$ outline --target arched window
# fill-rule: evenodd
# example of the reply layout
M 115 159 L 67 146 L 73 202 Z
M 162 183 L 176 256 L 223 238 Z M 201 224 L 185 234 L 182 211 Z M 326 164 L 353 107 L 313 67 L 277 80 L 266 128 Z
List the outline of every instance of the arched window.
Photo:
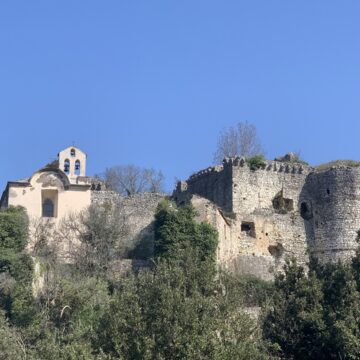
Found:
M 75 157 L 76 156 L 76 152 L 74 148 L 72 148 L 70 152 L 71 156 L 71 157 Z
M 42 216 L 45 217 L 54 217 L 54 204 L 52 200 L 48 198 L 46 198 L 43 203 L 42 208 Z
M 68 174 L 70 169 L 70 162 L 67 158 L 64 162 L 64 172 Z
M 80 161 L 78 160 L 76 160 L 75 165 L 75 175 L 80 175 Z

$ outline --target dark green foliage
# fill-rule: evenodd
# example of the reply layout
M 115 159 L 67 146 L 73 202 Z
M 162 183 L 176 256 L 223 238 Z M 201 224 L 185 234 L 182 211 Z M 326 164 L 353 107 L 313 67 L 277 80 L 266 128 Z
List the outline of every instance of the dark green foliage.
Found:
M 20 207 L 9 207 L 8 209 L 0 211 L 0 275 L 3 280 L 0 285 L 0 305 L 6 312 L 12 323 L 22 327 L 27 326 L 32 322 L 36 320 L 36 310 L 31 287 L 33 267 L 33 263 L 30 257 L 25 252 L 25 248 L 27 243 L 28 229 L 28 218 L 24 209 Z
M 214 262 L 218 240 L 218 236 L 216 230 L 212 228 L 209 224 L 205 223 L 198 224 L 195 220 L 196 215 L 194 209 L 191 205 L 187 205 L 177 208 L 173 202 L 165 200 L 160 203 L 158 207 L 155 219 L 155 245 L 154 252 L 156 257 L 172 259 L 177 259 L 182 250 L 187 249 L 194 249 L 198 255 L 198 259 L 203 261 L 208 259 Z
M 62 266 L 55 262 L 41 262 L 39 271 L 47 276 L 45 287 L 39 290 L 35 300 L 32 291 L 33 262 L 24 252 L 27 230 L 24 219 L 19 215 L 22 210 L 10 209 L 1 225 L 4 242 L 0 252 L 1 290 L 0 303 L 14 328 L 0 318 L 0 333 L 5 338 L 0 340 L 0 349 L 4 348 L 5 359 L 25 359 L 102 360 L 119 359 L 266 359 L 257 324 L 241 310 L 241 299 L 237 296 L 236 283 L 220 275 L 215 277 L 215 255 L 217 244 L 217 232 L 207 223 L 196 224 L 194 209 L 189 206 L 178 209 L 168 202 L 160 206 L 157 218 L 158 251 L 154 269 L 121 277 L 109 284 L 106 274 L 106 269 L 114 254 L 122 250 L 119 240 L 126 233 L 120 224 L 113 224 L 118 220 L 109 208 L 93 209 L 85 215 L 79 228 L 76 222 L 67 222 L 71 229 L 81 229 L 81 254 L 84 259 L 75 265 Z M 38 254 L 43 261 L 45 252 L 41 250 Z
M 16 360 L 25 359 L 25 353 L 24 344 L 22 343 L 20 334 L 15 329 L 10 326 L 6 318 L 4 313 L 0 310 L 0 360 Z
M 0 211 L 0 249 L 10 249 L 16 252 L 22 251 L 25 247 L 27 243 L 28 229 L 28 218 L 25 209 L 21 207 L 12 207 L 12 206 L 7 209 Z
M 25 284 L 18 282 L 15 286 L 11 292 L 10 299 L 10 305 L 8 309 L 9 313 L 9 317 L 12 323 L 16 325 L 16 326 L 25 327 L 36 321 L 37 315 L 37 309 L 33 295 L 31 285 Z
M 263 167 L 266 165 L 264 156 L 262 155 L 256 155 L 254 156 L 246 159 L 246 162 L 252 171 L 254 171 Z
M 32 268 L 31 259 L 23 253 L 27 243 L 28 229 L 28 218 L 24 209 L 20 207 L 9 207 L 8 209 L 0 211 L 0 273 L 8 273 L 17 280 L 27 280 L 31 279 L 31 274 Z
M 278 275 L 275 282 L 274 306 L 269 312 L 264 323 L 264 336 L 272 342 L 274 349 L 278 349 L 280 353 L 287 359 L 358 359 L 360 355 L 360 295 L 357 289 L 356 272 L 351 265 L 343 263 L 322 265 L 312 259 L 309 266 L 309 272 L 307 276 L 302 268 L 293 261 L 287 263 L 284 274 Z
M 249 275 L 239 276 L 231 275 L 230 279 L 235 282 L 232 286 L 237 289 L 239 295 L 242 299 L 244 306 L 251 307 L 260 307 L 265 306 L 270 303 L 274 295 L 274 283 L 271 281 L 266 281 L 261 279 L 254 276 Z
M 12 276 L 16 280 L 24 282 L 30 283 L 32 279 L 33 263 L 30 257 L 22 252 L 19 253 L 9 248 L 4 248 L 6 249 L 0 247 L 0 273 L 6 273 Z
M 253 321 L 239 309 L 239 303 L 231 302 L 225 294 L 233 290 L 220 285 L 220 280 L 215 280 L 212 274 L 212 262 L 205 261 L 200 263 L 193 255 L 187 254 L 185 267 L 183 261 L 160 261 L 154 272 L 144 271 L 137 276 L 131 276 L 122 280 L 118 286 L 110 306 L 110 310 L 104 317 L 100 325 L 98 345 L 106 353 L 116 358 L 133 359 L 266 359 L 265 353 L 261 349 L 261 342 L 256 343 L 255 339 L 259 339 L 259 334 Z
M 280 349 L 285 358 L 293 359 L 315 359 L 322 356 L 322 350 L 319 346 L 322 342 L 321 336 L 325 328 L 325 324 L 322 318 L 322 294 L 320 281 L 311 272 L 307 278 L 303 269 L 294 262 L 288 262 L 285 268 L 285 274 L 278 275 L 275 282 L 275 286 L 274 307 L 270 311 L 265 320 L 264 327 L 264 336 Z

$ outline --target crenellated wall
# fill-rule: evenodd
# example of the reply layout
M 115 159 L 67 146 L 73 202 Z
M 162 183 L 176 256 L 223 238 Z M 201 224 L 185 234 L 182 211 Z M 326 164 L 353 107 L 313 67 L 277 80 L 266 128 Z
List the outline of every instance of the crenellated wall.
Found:
M 232 271 L 257 275 L 266 278 L 271 278 L 274 271 L 281 269 L 287 257 L 294 257 L 302 264 L 307 264 L 309 251 L 323 261 L 347 260 L 353 255 L 357 245 L 357 238 L 360 227 L 360 167 L 337 166 L 324 171 L 318 171 L 308 166 L 298 163 L 283 161 L 266 161 L 257 170 L 251 170 L 244 158 L 237 157 L 224 160 L 222 167 L 209 168 L 196 174 L 180 184 L 174 193 L 174 200 L 192 201 L 199 213 L 199 218 L 210 222 L 217 228 L 219 235 L 218 261 L 224 267 Z
M 282 191 L 283 198 L 293 199 L 293 207 L 297 208 L 299 195 L 311 168 L 296 164 L 286 164 L 274 161 L 267 161 L 265 165 L 256 171 L 250 170 L 249 166 L 243 161 L 238 161 L 229 161 L 224 167 L 232 167 L 232 212 L 239 214 L 243 214 L 250 213 L 258 209 L 272 208 L 272 202 L 275 196 Z
M 176 200 L 180 203 L 187 200 L 187 194 L 195 194 L 206 198 L 227 211 L 231 211 L 232 195 L 232 167 L 214 166 L 216 167 L 211 167 L 194 174 L 184 183 L 179 183 L 177 187 L 177 191 L 175 192 L 178 197 Z
M 210 167 L 193 175 L 186 181 L 179 182 L 172 198 L 179 204 L 191 201 L 197 210 L 199 221 L 207 221 L 215 227 L 219 234 L 219 245 L 217 251 L 218 262 L 224 268 L 237 273 L 254 275 L 267 279 L 273 278 L 274 273 L 281 270 L 287 257 L 295 257 L 300 264 L 306 265 L 310 252 L 323 261 L 347 260 L 353 255 L 357 245 L 358 232 L 360 228 L 360 168 L 343 166 L 339 166 L 320 171 L 302 164 L 282 161 L 266 161 L 257 170 L 251 170 L 244 158 L 225 159 L 222 166 Z M 132 228 L 131 238 L 137 242 L 143 240 L 151 254 L 153 243 L 153 217 L 157 204 L 165 196 L 160 194 L 140 194 L 126 198 L 110 191 L 92 191 L 92 203 L 117 202 L 128 216 Z

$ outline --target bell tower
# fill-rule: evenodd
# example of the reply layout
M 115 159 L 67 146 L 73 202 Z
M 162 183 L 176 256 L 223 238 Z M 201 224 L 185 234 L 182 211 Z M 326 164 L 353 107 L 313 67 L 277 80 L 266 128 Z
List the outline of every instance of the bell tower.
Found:
M 86 154 L 78 148 L 74 146 L 71 146 L 58 153 L 59 169 L 61 170 L 67 175 L 71 183 L 75 183 L 78 176 L 86 176 Z

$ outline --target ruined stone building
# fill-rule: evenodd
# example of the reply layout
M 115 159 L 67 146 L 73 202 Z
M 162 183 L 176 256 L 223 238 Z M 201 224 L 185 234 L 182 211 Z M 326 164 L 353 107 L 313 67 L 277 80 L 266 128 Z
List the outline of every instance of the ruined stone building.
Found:
M 357 246 L 358 232 L 360 228 L 360 167 L 341 165 L 316 169 L 286 157 L 262 163 L 258 168 L 253 168 L 242 158 L 237 157 L 224 160 L 223 165 L 208 168 L 193 175 L 186 181 L 178 183 L 172 198 L 179 204 L 190 202 L 196 207 L 199 221 L 206 221 L 213 225 L 219 233 L 218 264 L 231 271 L 256 275 L 266 279 L 271 278 L 276 270 L 280 270 L 287 257 L 295 257 L 299 263 L 306 264 L 310 252 L 323 261 L 334 261 L 351 258 Z M 77 147 L 69 147 L 59 153 L 58 160 L 35 172 L 29 178 L 8 182 L 0 203 L 1 208 L 20 205 L 26 208 L 30 218 L 50 219 L 57 223 L 68 214 L 82 210 L 91 204 L 115 203 L 125 214 L 131 230 L 129 235 L 135 243 L 147 247 L 150 257 L 154 239 L 153 229 L 154 215 L 157 205 L 165 195 L 161 194 L 139 194 L 125 198 L 116 193 L 106 190 L 98 179 L 86 176 L 86 155 Z
M 251 169 L 243 158 L 224 159 L 223 165 L 208 168 L 193 175 L 185 182 L 179 182 L 174 193 L 175 200 L 179 203 L 191 201 L 199 213 L 199 219 L 208 221 L 216 227 L 219 233 L 218 261 L 222 266 L 232 271 L 257 275 L 264 278 L 271 278 L 275 270 L 279 270 L 287 257 L 294 257 L 301 263 L 306 263 L 311 252 L 322 261 L 334 261 L 347 259 L 353 255 L 357 245 L 358 232 L 360 228 L 360 167 L 346 166 L 334 166 L 319 170 L 300 163 L 292 162 L 287 156 L 276 161 L 266 161 L 257 169 Z

